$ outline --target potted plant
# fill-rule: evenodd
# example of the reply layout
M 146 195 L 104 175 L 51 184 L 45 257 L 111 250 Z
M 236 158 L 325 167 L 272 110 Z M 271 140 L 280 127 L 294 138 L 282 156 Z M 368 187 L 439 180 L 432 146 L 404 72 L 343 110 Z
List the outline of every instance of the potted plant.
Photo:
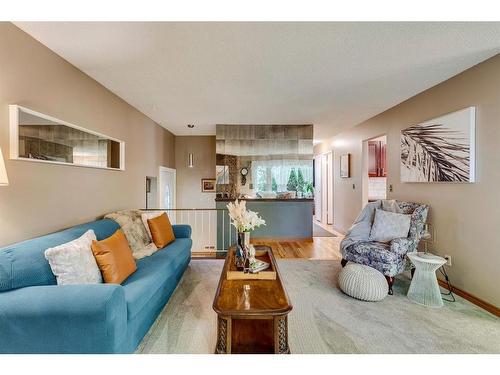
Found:
M 242 267 L 247 256 L 247 251 L 250 240 L 250 232 L 264 224 L 265 226 L 265 220 L 258 216 L 258 212 L 251 211 L 246 209 L 246 201 L 240 201 L 236 200 L 234 203 L 230 202 L 227 206 L 232 225 L 236 228 L 237 234 L 237 244 L 236 259 L 238 267 Z

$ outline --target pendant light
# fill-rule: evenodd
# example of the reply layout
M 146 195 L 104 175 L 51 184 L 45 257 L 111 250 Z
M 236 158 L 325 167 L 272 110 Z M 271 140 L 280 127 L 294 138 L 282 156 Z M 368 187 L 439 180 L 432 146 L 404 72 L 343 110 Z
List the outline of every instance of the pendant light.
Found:
M 194 157 L 192 152 L 189 152 L 188 157 L 188 166 L 189 168 L 193 168 L 194 166 Z M 187 125 L 190 130 L 190 135 L 192 136 L 193 134 L 193 130 L 194 126 L 193 124 L 189 124 Z

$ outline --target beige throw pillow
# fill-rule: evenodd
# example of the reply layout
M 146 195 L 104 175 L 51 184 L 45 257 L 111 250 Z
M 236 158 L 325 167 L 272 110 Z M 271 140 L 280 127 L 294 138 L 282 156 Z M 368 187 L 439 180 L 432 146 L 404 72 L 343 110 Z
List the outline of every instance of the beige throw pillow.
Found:
M 151 231 L 148 224 L 148 220 L 149 220 L 153 219 L 162 215 L 166 211 L 149 211 L 141 214 L 141 218 L 146 231 L 148 234 L 150 241 L 153 242 L 153 239 Z
M 376 209 L 375 217 L 370 234 L 370 241 L 373 241 L 385 243 L 389 242 L 396 238 L 407 238 L 409 232 L 411 219 L 411 215 L 389 212 L 382 209 Z

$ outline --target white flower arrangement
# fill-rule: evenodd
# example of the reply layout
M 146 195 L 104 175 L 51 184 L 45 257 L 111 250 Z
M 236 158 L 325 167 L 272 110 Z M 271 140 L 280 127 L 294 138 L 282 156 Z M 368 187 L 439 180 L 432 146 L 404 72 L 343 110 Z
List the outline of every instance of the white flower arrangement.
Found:
M 234 203 L 230 202 L 227 206 L 229 212 L 229 216 L 232 220 L 231 224 L 236 228 L 238 232 L 247 232 L 252 231 L 256 228 L 262 225 L 265 225 L 265 220 L 258 216 L 258 212 L 251 211 L 246 209 L 246 201 L 243 200 L 241 201 L 236 200 Z

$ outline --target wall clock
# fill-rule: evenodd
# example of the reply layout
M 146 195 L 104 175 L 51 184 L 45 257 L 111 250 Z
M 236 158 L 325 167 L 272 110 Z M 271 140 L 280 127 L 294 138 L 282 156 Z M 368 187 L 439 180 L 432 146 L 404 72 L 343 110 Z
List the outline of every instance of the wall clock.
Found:
M 246 177 L 248 173 L 248 168 L 244 167 L 243 168 L 242 167 L 240 171 L 241 177 L 241 184 L 244 185 L 246 184 Z

